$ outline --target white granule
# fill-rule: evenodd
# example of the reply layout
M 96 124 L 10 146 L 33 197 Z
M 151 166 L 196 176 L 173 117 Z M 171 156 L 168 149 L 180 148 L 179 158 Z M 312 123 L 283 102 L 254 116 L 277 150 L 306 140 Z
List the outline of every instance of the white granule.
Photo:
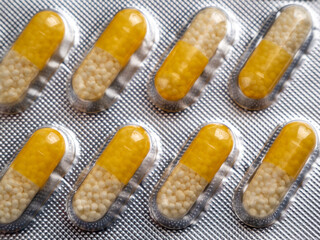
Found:
M 207 186 L 208 182 L 197 173 L 183 164 L 178 164 L 166 181 L 159 191 L 157 195 L 157 205 L 160 212 L 165 216 L 169 218 L 175 219 L 182 218 L 188 212 L 199 196 L 205 188 Z
M 302 7 L 296 6 L 290 6 L 283 11 L 279 16 L 273 25 L 270 29 L 264 39 L 270 41 L 281 47 L 289 53 L 289 54 L 294 55 L 300 47 L 305 40 L 311 28 L 312 23 L 311 18 L 307 10 Z
M 0 223 L 4 224 L 6 223 L 10 223 L 18 219 L 27 207 L 34 197 L 39 190 L 38 186 L 30 180 L 10 167 L 3 177 L 0 182 Z
M 192 22 L 181 40 L 186 42 L 192 45 L 198 49 L 209 59 L 215 54 L 217 47 L 221 41 L 225 36 L 227 29 L 227 19 L 224 13 L 219 10 L 211 8 L 207 8 L 199 13 Z
M 74 91 L 78 97 L 84 100 L 97 100 L 101 98 L 106 90 L 117 76 L 121 69 L 119 61 L 106 51 L 100 48 L 95 46 L 88 55 L 78 69 L 75 74 L 73 78 L 72 84 Z
M 113 175 L 107 171 L 102 167 L 96 164 L 81 185 L 75 194 L 73 200 L 73 208 L 75 213 L 81 220 L 89 222 L 93 222 L 98 220 L 102 218 L 106 213 L 111 205 L 115 200 L 118 195 L 122 189 L 124 185 Z
M 285 171 L 271 163 L 267 162 L 263 162 L 250 182 L 247 188 L 244 193 L 243 198 L 243 205 L 246 210 L 251 216 L 256 217 L 265 217 L 273 213 L 277 207 L 290 186 L 293 180 Z
M 8 104 L 16 102 L 20 100 L 23 96 L 29 87 L 29 86 L 39 72 L 39 69 L 30 61 L 26 58 L 15 51 L 11 49 L 6 56 L 5 56 L 0 64 L 0 104 Z

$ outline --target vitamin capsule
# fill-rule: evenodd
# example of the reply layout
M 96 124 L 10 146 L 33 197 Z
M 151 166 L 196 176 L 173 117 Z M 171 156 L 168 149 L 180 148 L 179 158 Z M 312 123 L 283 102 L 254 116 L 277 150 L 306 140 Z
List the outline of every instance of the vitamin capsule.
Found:
M 33 133 L 33 134 L 18 154 L 0 181 L 0 224 L 6 224 L 17 220 L 23 213 L 39 190 L 43 188 L 51 174 L 65 154 L 65 141 L 62 135 L 57 130 L 50 128 L 42 128 Z
M 262 99 L 267 97 L 273 90 L 286 71 L 293 60 L 297 52 L 304 43 L 312 27 L 312 20 L 310 15 L 304 7 L 293 5 L 291 6 L 285 7 L 265 36 L 253 52 L 241 70 L 238 79 L 238 86 L 245 97 L 252 99 Z
M 267 144 L 268 151 L 262 151 L 262 155 L 257 158 L 237 188 L 235 192 L 233 205 L 236 213 L 242 221 L 249 225 L 257 227 L 264 227 L 270 225 L 280 216 L 281 212 L 286 206 L 290 198 L 295 191 L 291 191 L 291 187 L 295 181 L 295 186 L 299 186 L 307 169 L 304 169 L 307 161 L 311 161 L 307 168 L 309 168 L 312 163 L 317 157 L 317 152 L 315 148 L 317 144 L 317 135 L 313 128 L 305 122 L 299 121 L 294 121 L 286 124 L 283 128 L 279 128 L 276 132 L 270 139 L 274 139 L 272 145 Z
M 125 9 L 116 14 L 116 15 L 102 34 L 91 51 L 87 56 L 75 74 L 72 81 L 72 86 L 75 93 L 81 100 L 94 101 L 100 99 L 119 73 L 127 64 L 132 55 L 141 45 L 145 37 L 147 30 L 147 23 L 143 14 L 139 11 L 135 9 Z
M 115 201 L 121 191 L 128 183 L 146 157 L 150 150 L 151 145 L 149 137 L 145 129 L 139 126 L 130 125 L 122 128 L 118 131 L 99 157 L 95 165 L 75 193 L 72 202 L 72 207 L 74 212 L 79 219 L 86 222 L 94 222 L 100 220 L 108 211 L 111 206 Z
M 243 204 L 245 208 L 251 216 L 263 218 L 273 213 L 279 204 L 293 182 L 297 177 L 315 147 L 316 141 L 316 136 L 314 131 L 308 124 L 300 122 L 292 122 L 284 127 L 276 139 L 267 153 L 261 165 L 252 179 L 243 195 Z
M 164 100 L 171 101 L 177 101 L 182 99 L 185 97 L 204 70 L 209 61 L 214 55 L 219 44 L 225 36 L 227 31 L 227 18 L 224 12 L 215 8 L 206 8 L 198 13 L 183 36 L 181 40 L 179 40 L 173 49 L 169 54 L 157 73 L 154 80 L 155 88 L 158 93 Z
M 154 218 L 159 219 L 157 211 L 165 218 L 179 221 L 190 212 L 190 210 L 195 204 L 199 196 L 212 181 L 223 164 L 229 156 L 234 146 L 234 141 L 233 136 L 229 128 L 224 125 L 212 123 L 202 127 L 180 159 L 178 163 L 160 188 L 156 193 L 156 196 L 151 198 L 151 211 Z M 152 207 L 152 201 L 156 201 L 156 208 Z M 165 226 L 168 221 L 160 221 L 160 223 Z M 175 228 L 178 226 L 168 226 L 166 227 Z M 197 206 L 197 209 L 202 209 L 202 207 Z M 197 217 L 196 213 L 191 216 Z
M 21 100 L 31 84 L 38 74 L 45 66 L 48 61 L 57 49 L 64 37 L 65 29 L 64 23 L 58 13 L 51 11 L 41 11 L 34 16 L 18 38 L 0 64 L 0 104 L 12 104 Z

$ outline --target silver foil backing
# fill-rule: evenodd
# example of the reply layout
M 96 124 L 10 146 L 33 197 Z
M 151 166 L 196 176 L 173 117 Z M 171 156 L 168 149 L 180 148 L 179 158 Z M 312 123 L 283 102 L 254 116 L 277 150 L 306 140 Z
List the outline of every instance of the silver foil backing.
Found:
M 278 124 L 293 119 L 305 118 L 320 126 L 320 72 L 320 44 L 316 32 L 314 44 L 292 73 L 290 83 L 280 95 L 275 104 L 266 109 L 258 111 L 246 111 L 233 102 L 228 93 L 228 85 L 232 73 L 242 54 L 270 14 L 279 8 L 295 1 L 258 1 L 254 0 L 216 1 L 146 1 L 88 1 L 30 0 L 24 1 L 6 0 L 0 2 L 0 57 L 2 57 L 34 14 L 40 10 L 50 8 L 62 10 L 69 14 L 76 22 L 80 30 L 78 45 L 74 46 L 68 56 L 43 90 L 37 100 L 24 112 L 12 115 L 0 115 L 0 170 L 4 169 L 28 133 L 44 124 L 55 124 L 64 125 L 75 133 L 81 146 L 81 154 L 77 163 L 72 168 L 52 195 L 43 210 L 27 228 L 14 234 L 0 234 L 0 239 L 196 239 L 317 239 L 320 235 L 320 167 L 318 159 L 294 197 L 284 216 L 271 227 L 259 229 L 251 228 L 240 222 L 232 210 L 232 197 L 235 189 L 246 171 Z M 100 232 L 87 232 L 75 227 L 67 217 L 66 199 L 77 178 L 112 130 L 128 122 L 143 122 L 157 134 L 161 142 L 161 156 L 130 200 L 127 209 L 111 226 Z M 161 227 L 151 219 L 148 206 L 151 192 L 167 166 L 177 154 L 188 137 L 198 126 L 205 122 L 221 120 L 228 122 L 238 130 L 242 139 L 242 152 L 222 186 L 220 191 L 212 198 L 206 211 L 197 223 L 183 230 L 169 230 Z M 147 85 L 155 65 L 159 62 L 163 53 L 172 43 L 181 29 L 198 10 L 207 6 L 216 6 L 233 13 L 238 25 L 239 40 L 230 50 L 230 57 L 221 66 L 204 90 L 197 102 L 183 111 L 175 113 L 167 113 L 154 106 L 147 93 Z M 107 110 L 94 114 L 82 113 L 72 108 L 67 98 L 66 88 L 72 74 L 105 26 L 119 10 L 128 6 L 146 9 L 155 19 L 160 32 L 159 41 L 149 56 L 143 63 L 120 96 L 118 101 Z M 317 17 L 320 13 L 320 3 L 316 1 L 298 2 L 310 7 Z

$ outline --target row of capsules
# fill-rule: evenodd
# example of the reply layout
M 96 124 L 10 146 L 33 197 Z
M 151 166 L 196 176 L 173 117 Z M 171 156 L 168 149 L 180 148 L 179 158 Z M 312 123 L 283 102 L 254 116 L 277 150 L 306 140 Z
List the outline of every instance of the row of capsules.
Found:
M 219 123 L 209 123 L 197 130 L 190 138 L 157 185 L 150 199 L 150 215 L 162 225 L 171 228 L 183 228 L 194 222 L 218 188 L 234 161 L 238 151 L 237 138 L 226 125 Z M 156 156 L 157 149 L 152 136 L 143 127 L 132 124 L 122 128 L 108 140 L 80 177 L 68 199 L 67 204 L 69 217 L 80 228 L 88 230 L 98 230 L 108 226 L 121 211 Z M 260 154 L 246 174 L 236 191 L 233 203 L 236 214 L 244 222 L 253 226 L 265 226 L 274 222 L 288 203 L 292 193 L 291 189 L 295 189 L 318 154 L 317 132 L 307 123 L 302 121 L 294 121 L 278 128 L 264 150 L 267 154 Z M 115 16 L 75 73 L 70 85 L 69 98 L 73 106 L 82 111 L 94 112 L 110 107 L 151 49 L 156 37 L 148 14 L 134 9 L 124 9 Z M 183 36 L 166 56 L 150 84 L 149 93 L 154 102 L 163 109 L 170 111 L 179 111 L 196 101 L 201 91 L 222 61 L 233 41 L 234 30 L 232 21 L 223 10 L 210 7 L 202 10 L 196 15 Z M 307 9 L 297 5 L 290 5 L 281 9 L 270 17 L 264 32 L 259 34 L 243 57 L 233 76 L 230 87 L 233 98 L 241 105 L 250 109 L 258 109 L 270 104 L 312 38 L 312 21 Z M 1 71 L 0 85 L 2 109 L 22 110 L 37 95 L 72 44 L 74 32 L 65 35 L 66 23 L 60 12 L 42 11 L 33 18 L 4 58 L 0 65 Z M 48 168 L 44 162 L 40 170 L 33 166 L 39 161 L 39 153 L 29 153 L 35 156 L 25 165 L 23 155 L 24 149 L 31 149 L 28 141 L 0 180 L 0 206 L 3 210 L 0 228 L 8 232 L 20 229 L 41 205 L 36 197 L 52 191 L 51 172 L 57 170 L 60 157 L 54 156 L 45 142 L 57 142 L 50 129 L 41 142 L 48 150 L 48 163 L 54 157 L 56 164 Z M 39 42 L 36 32 L 45 32 Z M 46 176 L 37 176 L 44 171 Z
M 158 142 L 156 136 L 146 127 L 140 124 L 130 123 L 120 127 L 110 135 L 81 174 L 67 198 L 67 214 L 71 221 L 82 230 L 95 231 L 106 228 L 124 211 L 129 199 L 152 166 L 158 154 Z M 199 127 L 193 132 L 154 189 L 149 202 L 151 216 L 160 224 L 168 228 L 175 229 L 185 228 L 196 221 L 204 210 L 212 196 L 216 194 L 239 154 L 239 137 L 231 126 L 218 122 L 209 122 Z M 308 122 L 301 120 L 294 120 L 278 126 L 235 190 L 233 205 L 236 214 L 246 224 L 257 227 L 268 226 L 276 221 L 301 183 L 305 175 L 319 155 L 318 137 L 316 131 Z M 14 157 L 12 163 L 1 173 L 0 184 L 0 232 L 15 232 L 28 225 L 58 185 L 79 154 L 79 149 L 74 134 L 64 127 L 48 125 L 40 128 L 30 135 Z
M 143 61 L 149 53 L 157 38 L 157 34 L 152 17 L 147 12 L 128 7 L 118 12 L 86 56 L 82 63 L 75 72 L 73 77 L 68 86 L 68 98 L 73 106 L 80 111 L 89 112 L 95 112 L 103 110 L 111 106 L 116 100 Z M 66 13 L 50 10 L 45 10 L 36 14 L 22 32 L 0 63 L 0 113 L 14 113 L 22 111 L 29 107 L 38 96 L 60 64 L 66 57 L 71 48 L 75 43 L 75 39 L 77 34 L 76 25 Z
M 152 17 L 145 11 L 129 8 L 119 11 L 108 25 L 95 44 L 86 55 L 83 61 L 74 73 L 72 79 L 67 85 L 67 95 L 72 106 L 83 112 L 98 112 L 110 107 L 117 99 L 143 61 L 150 53 L 154 44 L 158 39 L 158 34 Z M 148 85 L 148 92 L 154 104 L 166 111 L 181 111 L 196 101 L 204 88 L 226 58 L 230 48 L 235 42 L 235 21 L 223 9 L 209 7 L 200 11 L 194 18 L 182 37 L 177 42 L 174 47 L 166 52 L 152 73 L 151 80 Z M 230 94 L 236 103 L 247 109 L 262 109 L 273 103 L 301 57 L 308 47 L 313 37 L 313 28 L 312 19 L 307 9 L 299 5 L 287 5 L 271 15 L 261 30 L 253 40 L 241 57 L 233 72 L 229 85 Z M 76 28 L 72 19 L 64 14 L 51 11 L 43 11 L 35 15 L 0 63 L 0 113 L 13 113 L 25 110 L 37 97 L 59 65 L 75 42 Z

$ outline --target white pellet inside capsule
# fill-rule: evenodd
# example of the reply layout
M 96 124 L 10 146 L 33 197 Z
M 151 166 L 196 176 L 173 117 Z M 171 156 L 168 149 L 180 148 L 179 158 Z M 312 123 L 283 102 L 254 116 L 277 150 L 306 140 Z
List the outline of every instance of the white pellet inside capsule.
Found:
M 273 213 L 275 208 L 279 205 L 279 200 L 281 200 L 287 191 L 294 179 L 288 175 L 285 171 L 271 163 L 267 162 L 263 162 L 257 171 L 255 175 L 248 186 L 243 196 L 243 203 L 244 207 L 248 212 L 251 215 L 255 217 L 265 217 Z
M 183 164 L 179 164 L 168 178 L 164 184 L 160 189 L 157 196 L 157 203 L 159 211 L 164 215 L 169 218 L 176 219 L 183 217 L 189 210 L 193 205 L 199 196 L 203 191 L 207 185 L 207 181 L 203 178 L 197 173 L 188 167 Z
M 7 103 L 12 103 L 18 101 L 22 97 L 24 92 L 28 89 L 30 84 L 39 72 L 39 69 L 31 62 L 26 58 L 14 50 L 10 50 L 6 56 L 5 56 L 0 65 L 0 103 L 6 104 Z
M 116 77 L 121 70 L 121 66 L 118 60 L 114 58 L 111 54 L 104 50 L 96 46 L 92 50 L 88 55 L 76 73 L 73 80 L 73 88 L 78 97 L 87 100 L 96 100 L 102 97 L 105 91 L 110 85 Z
M 74 211 L 77 216 L 83 221 L 92 222 L 96 221 L 102 218 L 106 213 L 122 189 L 124 185 L 113 175 L 107 171 L 102 167 L 98 165 L 95 165 L 75 194 L 72 202 Z
M 18 219 L 27 207 L 34 197 L 39 190 L 38 186 L 30 180 L 18 172 L 11 168 L 8 169 L 8 170 L 0 181 L 0 223 L 4 224 L 13 222 Z

